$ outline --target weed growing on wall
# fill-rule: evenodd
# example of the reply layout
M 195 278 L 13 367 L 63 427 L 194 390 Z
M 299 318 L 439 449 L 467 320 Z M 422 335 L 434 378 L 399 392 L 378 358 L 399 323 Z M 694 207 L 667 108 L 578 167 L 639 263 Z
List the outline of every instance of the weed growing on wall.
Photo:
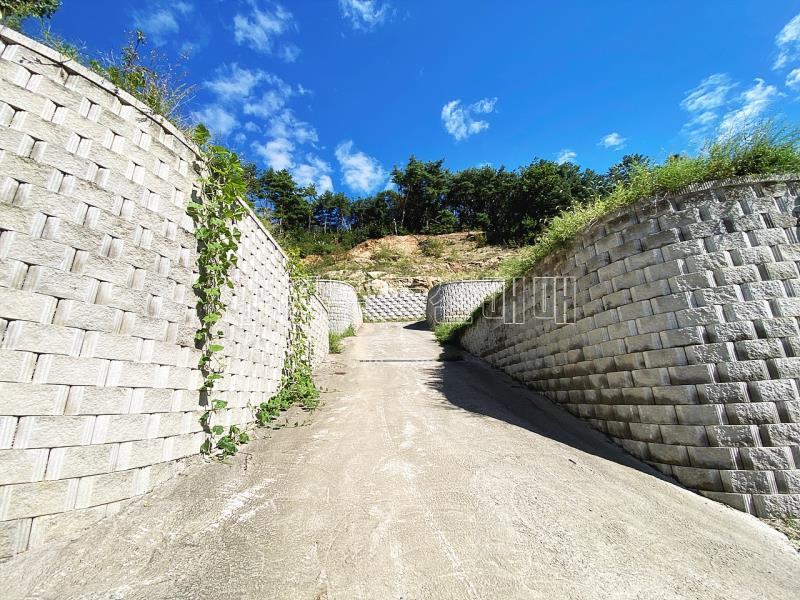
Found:
M 342 340 L 348 337 L 352 337 L 356 335 L 355 329 L 351 324 L 347 329 L 340 333 L 329 332 L 329 352 L 335 354 L 340 354 L 344 350 Z
M 457 322 L 453 323 L 441 323 L 435 326 L 434 331 L 435 338 L 441 345 L 459 345 L 461 334 L 467 326 L 467 322 Z
M 147 41 L 143 31 L 137 30 L 130 34 L 128 42 L 122 49 L 119 55 L 111 54 L 103 60 L 91 59 L 88 64 L 91 69 L 108 79 L 116 86 L 128 92 L 143 102 L 155 113 L 164 117 L 180 128 L 184 128 L 180 112 L 181 107 L 193 96 L 195 86 L 184 83 L 186 76 L 181 66 L 187 57 L 183 54 L 177 64 L 172 64 L 155 48 L 144 54 L 143 48 Z
M 200 148 L 204 172 L 200 182 L 200 198 L 188 204 L 187 209 L 195 222 L 195 234 L 198 244 L 198 263 L 199 275 L 194 287 L 198 299 L 197 306 L 201 324 L 195 336 L 202 353 L 198 365 L 204 377 L 202 391 L 207 409 L 199 420 L 207 436 L 201 448 L 201 453 L 210 454 L 216 450 L 224 457 L 236 453 L 239 444 L 249 441 L 248 435 L 232 424 L 226 433 L 224 426 L 213 421 L 216 414 L 227 407 L 227 401 L 214 397 L 215 386 L 223 378 L 224 364 L 222 357 L 224 333 L 219 324 L 227 305 L 226 298 L 234 286 L 229 273 L 237 264 L 237 251 L 241 234 L 236 225 L 247 213 L 239 200 L 246 192 L 243 170 L 238 158 L 226 148 L 210 144 L 208 129 L 198 126 L 195 139 Z
M 319 401 L 319 393 L 313 380 L 311 365 L 311 350 L 308 334 L 313 316 L 311 309 L 311 298 L 315 292 L 314 283 L 308 276 L 299 258 L 289 257 L 288 268 L 290 276 L 290 321 L 289 346 L 284 365 L 280 390 L 273 398 L 260 404 L 256 412 L 256 419 L 259 425 L 266 425 L 275 420 L 280 413 L 294 405 L 299 405 L 307 409 L 317 408 Z

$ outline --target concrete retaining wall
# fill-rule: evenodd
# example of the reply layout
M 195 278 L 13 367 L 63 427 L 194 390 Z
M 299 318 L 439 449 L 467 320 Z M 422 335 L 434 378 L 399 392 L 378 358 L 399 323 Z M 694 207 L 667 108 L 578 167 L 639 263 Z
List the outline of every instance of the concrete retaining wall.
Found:
M 334 333 L 342 333 L 352 326 L 356 331 L 362 325 L 363 319 L 357 293 L 353 286 L 342 281 L 320 279 L 315 282 L 318 295 L 328 310 L 329 316 L 329 330 Z
M 311 299 L 311 304 L 310 308 L 312 317 L 307 334 L 309 343 L 309 350 L 312 367 L 318 366 L 325 358 L 329 352 L 329 331 L 330 315 L 326 306 L 318 295 L 314 295 Z
M 575 289 L 559 284 L 558 308 L 562 316 L 575 310 L 575 322 L 560 324 L 554 318 L 534 318 L 547 313 L 541 302 L 553 302 L 553 292 L 534 295 L 529 281 L 525 293 L 504 292 L 507 309 L 513 307 L 525 324 L 504 324 L 503 319 L 480 318 L 464 334 L 465 347 L 590 422 L 635 455 L 706 496 L 759 516 L 800 515 L 800 328 L 800 291 L 797 211 L 799 190 L 798 179 L 777 177 L 752 183 L 733 182 L 695 187 L 682 195 L 642 201 L 607 217 L 581 234 L 573 248 L 552 256 L 529 272 L 530 277 L 568 276 L 575 278 Z
M 387 295 L 365 296 L 362 300 L 363 313 L 365 321 L 374 322 L 424 319 L 425 315 L 427 293 L 417 294 Z
M 42 543 L 95 522 L 179 471 L 184 458 L 197 454 L 204 437 L 199 423 L 201 375 L 196 368 L 199 353 L 193 341 L 198 322 L 192 285 L 196 278 L 196 254 L 193 224 L 184 208 L 197 189 L 194 149 L 171 124 L 151 114 L 144 105 L 84 68 L 63 61 L 58 54 L 6 28 L 0 34 L 0 465 L 0 558 Z M 232 274 L 235 285 L 223 323 L 227 371 L 217 395 L 230 403 L 216 422 L 226 425 L 251 423 L 253 407 L 277 392 L 287 347 L 289 323 L 287 258 L 252 212 L 242 221 L 238 268 Z M 312 329 L 312 343 L 319 357 L 327 346 L 327 313 L 320 303 Z
M 460 322 L 469 319 L 475 309 L 479 307 L 488 296 L 498 293 L 503 287 L 503 280 L 466 280 L 443 283 L 432 287 L 428 292 L 426 304 L 426 321 L 432 327 L 440 323 L 447 323 Z

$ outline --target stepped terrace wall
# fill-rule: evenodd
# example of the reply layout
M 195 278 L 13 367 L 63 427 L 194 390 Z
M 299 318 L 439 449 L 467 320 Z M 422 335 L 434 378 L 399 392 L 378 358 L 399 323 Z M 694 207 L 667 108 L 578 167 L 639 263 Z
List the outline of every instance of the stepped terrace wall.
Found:
M 424 319 L 425 316 L 427 293 L 407 293 L 395 295 L 380 295 L 364 296 L 363 301 L 363 313 L 365 321 L 374 322 Z
M 353 286 L 341 281 L 320 279 L 315 281 L 317 294 L 327 308 L 329 315 L 329 330 L 333 333 L 341 334 L 351 327 L 356 330 L 362 325 L 363 317 L 357 293 Z
M 184 207 L 197 190 L 196 152 L 177 130 L 130 96 L 89 71 L 17 33 L 3 28 L 0 32 L 0 465 L 0 558 L 68 533 L 98 520 L 177 472 L 186 457 L 197 454 L 204 437 L 199 421 L 202 411 L 194 334 L 199 325 L 192 286 L 197 274 L 194 226 Z M 221 424 L 249 424 L 253 419 L 252 408 L 277 392 L 288 344 L 289 322 L 287 257 L 251 212 L 242 222 L 238 268 L 231 274 L 235 284 L 224 319 L 226 375 L 219 387 L 219 397 L 229 402 L 217 421 Z M 327 345 L 327 313 L 318 301 L 309 341 L 319 357 Z
M 800 329 L 800 293 L 798 228 L 798 178 L 776 178 L 702 185 L 670 197 L 645 200 L 610 215 L 579 234 L 574 247 L 553 255 L 533 268 L 525 282 L 505 290 L 489 316 L 479 316 L 463 335 L 464 347 L 588 421 L 635 455 L 699 493 L 759 516 L 800 515 Z
M 479 307 L 488 296 L 498 293 L 503 287 L 503 280 L 469 280 L 448 282 L 436 285 L 429 290 L 426 303 L 426 321 L 432 327 L 441 323 L 454 323 L 468 320 L 475 309 Z

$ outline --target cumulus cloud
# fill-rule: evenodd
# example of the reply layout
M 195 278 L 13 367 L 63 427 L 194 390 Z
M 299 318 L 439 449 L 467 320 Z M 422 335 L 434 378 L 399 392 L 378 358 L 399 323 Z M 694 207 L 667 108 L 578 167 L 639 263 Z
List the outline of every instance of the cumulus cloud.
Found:
M 787 76 L 785 83 L 786 86 L 791 89 L 796 91 L 800 91 L 800 68 L 796 69 L 793 69 Z
M 178 33 L 180 26 L 179 19 L 194 11 L 194 5 L 186 1 L 168 2 L 161 0 L 154 0 L 148 2 L 145 10 L 133 12 L 133 21 L 136 28 L 144 32 L 155 45 L 163 45 L 170 35 Z
M 255 0 L 249 0 L 250 11 L 246 14 L 238 13 L 234 16 L 234 34 L 235 40 L 239 45 L 244 44 L 256 51 L 269 54 L 275 53 L 288 62 L 294 62 L 301 51 L 297 46 L 289 45 L 278 48 L 277 39 L 287 32 L 297 28 L 293 14 L 278 4 L 273 10 L 261 8 Z
M 371 30 L 387 21 L 394 14 L 394 10 L 390 4 L 386 3 L 381 3 L 375 0 L 339 0 L 339 6 L 343 17 L 349 20 L 353 28 L 357 30 L 367 31 Z
M 763 79 L 757 78 L 754 85 L 739 96 L 739 107 L 725 114 L 720 125 L 720 135 L 729 136 L 745 129 L 762 115 L 773 101 L 782 95 L 774 85 L 767 85 Z
M 562 149 L 557 155 L 556 161 L 558 164 L 562 164 L 570 162 L 574 162 L 577 157 L 577 153 L 570 149 Z
M 216 138 L 224 138 L 238 125 L 238 121 L 235 115 L 219 105 L 208 105 L 201 110 L 192 112 L 192 118 L 196 121 L 205 125 Z
M 800 54 L 800 13 L 791 19 L 782 29 L 775 38 L 775 44 L 778 50 L 778 54 L 773 64 L 773 69 L 781 69 L 797 59 Z
M 293 154 L 294 150 L 294 144 L 289 140 L 285 138 L 276 138 L 262 144 L 255 142 L 251 145 L 254 151 L 263 158 L 268 167 L 278 170 L 289 169 L 294 166 Z
M 318 193 L 323 193 L 327 191 L 333 191 L 333 182 L 330 176 L 331 168 L 329 164 L 320 158 L 313 155 L 306 155 L 305 162 L 296 166 L 292 170 L 292 175 L 296 182 L 301 186 L 314 185 Z
M 607 148 L 615 150 L 622 149 L 628 139 L 623 137 L 617 132 L 612 132 L 601 138 L 599 144 Z
M 475 118 L 475 115 L 492 113 L 498 99 L 495 97 L 482 99 L 472 104 L 463 106 L 460 99 L 453 100 L 444 105 L 441 112 L 441 118 L 447 132 L 458 141 L 489 128 L 489 122 Z
M 370 193 L 386 180 L 386 173 L 379 161 L 362 152 L 353 150 L 354 141 L 348 140 L 339 144 L 335 150 L 335 155 L 340 165 L 345 183 L 353 191 L 364 193 Z
M 205 83 L 208 88 L 222 99 L 240 99 L 249 97 L 255 88 L 270 75 L 258 69 L 252 70 L 239 67 L 238 62 L 218 68 L 216 78 Z

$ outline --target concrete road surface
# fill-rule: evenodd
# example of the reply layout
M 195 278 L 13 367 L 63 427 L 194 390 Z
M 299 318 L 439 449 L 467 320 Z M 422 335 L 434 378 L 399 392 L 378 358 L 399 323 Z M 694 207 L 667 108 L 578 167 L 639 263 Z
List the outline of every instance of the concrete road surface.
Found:
M 444 360 L 430 332 L 404 324 L 369 324 L 323 367 L 324 406 L 313 414 L 295 413 L 289 421 L 301 425 L 263 434 L 230 464 L 197 465 L 74 540 L 49 548 L 30 551 L 0 566 L 0 595 L 4 598 L 278 599 L 601 598 L 800 598 L 800 560 L 785 538 L 754 518 L 705 499 L 664 480 L 579 421 L 475 359 Z

